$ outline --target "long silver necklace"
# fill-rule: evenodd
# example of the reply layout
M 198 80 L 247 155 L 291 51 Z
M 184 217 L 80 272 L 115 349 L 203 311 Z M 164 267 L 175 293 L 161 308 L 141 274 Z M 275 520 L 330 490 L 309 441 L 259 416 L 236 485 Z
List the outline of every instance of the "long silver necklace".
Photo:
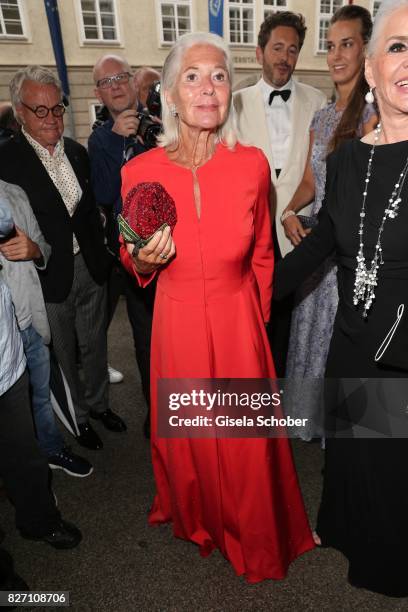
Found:
M 384 263 L 382 255 L 382 246 L 381 241 L 385 223 L 387 219 L 395 219 L 398 214 L 401 198 L 401 194 L 408 172 L 408 157 L 402 170 L 399 175 L 385 209 L 379 229 L 373 257 L 369 266 L 367 266 L 364 254 L 364 220 L 366 213 L 366 202 L 371 174 L 373 158 L 376 146 L 378 142 L 381 130 L 380 122 L 375 129 L 375 136 L 373 145 L 371 149 L 364 186 L 362 207 L 360 212 L 359 237 L 359 249 L 357 257 L 357 264 L 355 278 L 353 300 L 354 305 L 357 306 L 360 302 L 364 302 L 363 313 L 363 318 L 366 318 L 369 310 L 375 297 L 375 288 L 378 283 L 378 267 Z

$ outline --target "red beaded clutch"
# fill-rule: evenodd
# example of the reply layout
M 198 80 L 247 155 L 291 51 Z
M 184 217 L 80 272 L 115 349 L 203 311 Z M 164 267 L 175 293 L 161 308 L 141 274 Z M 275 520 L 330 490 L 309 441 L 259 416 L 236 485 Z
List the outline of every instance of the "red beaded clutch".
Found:
M 138 184 L 129 191 L 123 204 L 122 212 L 118 217 L 118 222 L 120 231 L 125 241 L 134 243 L 138 249 L 146 245 L 153 236 L 159 230 L 163 230 L 166 226 L 170 226 L 173 232 L 177 219 L 177 215 L 175 203 L 173 199 L 159 182 L 144 182 Z

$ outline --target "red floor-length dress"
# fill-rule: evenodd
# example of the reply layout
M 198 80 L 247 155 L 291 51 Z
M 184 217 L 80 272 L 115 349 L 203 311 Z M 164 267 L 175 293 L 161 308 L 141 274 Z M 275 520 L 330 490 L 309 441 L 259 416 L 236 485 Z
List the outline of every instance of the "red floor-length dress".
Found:
M 273 260 L 269 206 L 270 170 L 264 155 L 258 149 L 237 144 L 233 151 L 219 143 L 211 160 L 197 170 L 201 201 L 201 215 L 198 219 L 194 196 L 193 172 L 170 161 L 164 148 L 157 148 L 130 161 L 122 170 L 122 197 L 139 182 L 160 182 L 176 203 L 178 220 L 173 234 L 177 252 L 175 258 L 162 268 L 158 279 L 154 313 L 151 356 L 152 430 L 152 458 L 157 491 L 149 517 L 150 524 L 172 522 L 175 536 L 195 542 L 204 556 L 217 547 L 229 561 L 238 575 L 244 574 L 249 583 L 269 578 L 284 579 L 291 561 L 314 546 L 294 467 L 288 439 L 165 439 L 157 437 L 157 379 L 165 378 L 272 378 L 275 373 L 264 325 L 269 317 Z M 122 246 L 122 261 L 130 273 L 135 273 L 126 249 Z M 146 284 L 151 278 L 138 276 L 140 284 Z

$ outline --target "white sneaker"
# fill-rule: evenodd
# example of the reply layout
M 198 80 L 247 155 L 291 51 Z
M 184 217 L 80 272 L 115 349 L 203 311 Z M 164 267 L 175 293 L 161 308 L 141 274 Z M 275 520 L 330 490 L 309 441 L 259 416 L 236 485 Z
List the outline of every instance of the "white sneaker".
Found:
M 108 364 L 108 368 L 109 382 L 112 384 L 114 384 L 122 382 L 124 377 L 123 374 L 119 371 L 115 369 Z

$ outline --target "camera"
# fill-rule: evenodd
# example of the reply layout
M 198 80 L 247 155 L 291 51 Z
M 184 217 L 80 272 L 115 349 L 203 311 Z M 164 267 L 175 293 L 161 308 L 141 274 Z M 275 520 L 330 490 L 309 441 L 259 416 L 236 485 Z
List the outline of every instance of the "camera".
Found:
M 146 101 L 146 105 L 148 109 L 150 114 L 156 117 L 161 118 L 161 100 L 160 95 L 161 89 L 161 85 L 160 81 L 154 81 L 149 90 L 148 96 Z
M 138 117 L 140 121 L 138 130 L 136 135 L 141 137 L 146 148 L 150 149 L 156 147 L 156 139 L 161 131 L 161 125 L 153 120 L 151 116 L 159 118 L 161 117 L 161 107 L 160 92 L 161 86 L 160 81 L 155 81 L 150 88 L 146 102 L 148 113 L 139 113 Z
M 135 136 L 139 136 L 142 140 L 145 149 L 151 149 L 157 146 L 157 137 L 161 132 L 161 124 L 153 120 L 152 116 L 160 119 L 161 115 L 161 109 L 160 90 L 161 86 L 160 81 L 155 81 L 150 88 L 146 102 L 147 112 L 140 112 L 137 116 L 140 122 L 137 132 Z M 124 153 L 124 164 L 140 152 L 140 144 L 136 139 L 127 146 Z
M 161 131 L 161 124 L 158 123 L 152 120 L 151 115 L 143 113 L 139 113 L 138 116 L 140 122 L 139 125 L 136 136 L 140 136 L 143 141 L 145 148 L 149 149 L 153 148 L 157 145 L 156 140 Z

